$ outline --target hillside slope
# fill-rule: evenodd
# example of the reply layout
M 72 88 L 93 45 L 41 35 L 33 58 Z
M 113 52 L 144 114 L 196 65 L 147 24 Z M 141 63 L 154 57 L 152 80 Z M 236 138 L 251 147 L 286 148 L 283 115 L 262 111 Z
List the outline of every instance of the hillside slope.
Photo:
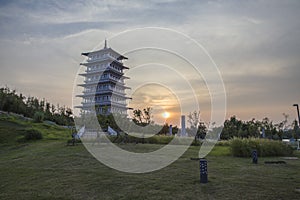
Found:
M 35 123 L 31 120 L 22 116 L 14 114 L 10 114 L 1 112 L 0 115 L 0 145 L 7 145 L 19 143 L 25 141 L 21 139 L 24 138 L 25 131 L 29 129 L 33 129 L 37 130 L 41 132 L 43 136 L 43 140 L 65 140 L 69 138 L 70 138 L 71 133 L 70 129 L 54 124 L 50 124 L 45 122 L 41 123 Z

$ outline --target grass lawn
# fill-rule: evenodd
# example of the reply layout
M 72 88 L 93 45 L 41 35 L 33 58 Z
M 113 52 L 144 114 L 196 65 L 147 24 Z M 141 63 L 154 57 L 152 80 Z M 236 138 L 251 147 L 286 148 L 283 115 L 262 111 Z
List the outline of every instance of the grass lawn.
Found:
M 251 158 L 239 158 L 231 156 L 228 146 L 216 146 L 207 157 L 208 162 L 209 184 L 199 184 L 199 162 L 190 159 L 198 156 L 199 147 L 193 146 L 179 159 L 167 167 L 158 171 L 144 174 L 132 174 L 120 172 L 105 166 L 91 156 L 82 144 L 75 146 L 66 146 L 66 141 L 71 138 L 69 130 L 61 127 L 43 123 L 37 124 L 30 122 L 26 122 L 15 119 L 7 119 L 1 118 L 0 126 L 0 199 L 73 199 L 183 199 L 300 199 L 300 160 L 285 160 L 288 164 L 279 164 L 265 165 L 264 161 L 282 160 L 282 158 L 260 158 L 257 165 L 251 164 Z M 41 131 L 44 139 L 40 141 L 23 143 L 15 142 L 22 134 L 27 127 L 32 127 Z M 136 152 L 148 152 L 159 148 L 163 145 L 145 144 L 122 144 L 121 148 Z M 300 152 L 295 152 L 296 156 L 300 158 Z
M 208 162 L 209 184 L 199 184 L 199 163 L 189 159 L 197 156 L 199 147 L 192 147 L 178 160 L 166 168 L 155 172 L 144 174 L 130 174 L 116 171 L 105 166 L 92 157 L 82 145 L 72 146 L 66 146 L 64 141 L 41 141 L 32 143 L 20 145 L 2 146 L 0 150 L 0 199 L 300 199 L 300 193 L 295 190 L 300 188 L 300 160 L 286 160 L 287 164 L 264 165 L 264 160 L 277 160 L 281 158 L 259 158 L 259 165 L 251 165 L 251 159 L 233 157 L 229 155 L 228 147 L 217 146 L 207 158 Z M 125 144 L 122 148 L 136 149 L 141 148 L 156 149 L 157 145 L 143 144 Z

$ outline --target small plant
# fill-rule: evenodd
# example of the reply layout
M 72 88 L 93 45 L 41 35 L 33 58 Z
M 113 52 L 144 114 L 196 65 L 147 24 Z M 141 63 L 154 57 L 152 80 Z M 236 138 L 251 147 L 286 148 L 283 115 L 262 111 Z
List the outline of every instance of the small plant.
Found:
M 35 112 L 33 117 L 34 121 L 34 122 L 39 123 L 43 122 L 44 118 L 44 113 L 42 112 L 36 111 L 38 112 Z
M 42 133 L 39 131 L 35 129 L 30 129 L 26 130 L 26 131 L 24 136 L 25 140 L 38 140 L 43 138 Z

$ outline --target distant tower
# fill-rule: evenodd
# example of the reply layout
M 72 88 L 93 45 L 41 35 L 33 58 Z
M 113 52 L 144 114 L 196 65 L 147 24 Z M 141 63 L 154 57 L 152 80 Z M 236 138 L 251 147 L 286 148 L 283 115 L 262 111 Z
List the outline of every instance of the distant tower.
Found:
M 112 113 L 116 113 L 127 114 L 127 109 L 126 99 L 130 99 L 125 96 L 125 90 L 130 88 L 125 86 L 124 79 L 129 78 L 124 76 L 123 69 L 130 69 L 122 64 L 122 60 L 127 58 L 112 49 L 107 47 L 107 41 L 105 40 L 104 48 L 93 52 L 82 53 L 82 55 L 87 57 L 86 61 L 79 64 L 86 67 L 86 72 L 80 75 L 85 77 L 84 83 L 78 85 L 84 87 L 83 94 L 76 96 L 78 97 L 82 97 L 83 101 L 82 100 L 81 106 L 76 107 L 81 108 L 84 113 L 87 113 L 95 110 L 97 114 L 102 114 L 106 115 Z
M 187 136 L 186 132 L 185 121 L 185 115 L 182 115 L 181 118 L 181 136 Z

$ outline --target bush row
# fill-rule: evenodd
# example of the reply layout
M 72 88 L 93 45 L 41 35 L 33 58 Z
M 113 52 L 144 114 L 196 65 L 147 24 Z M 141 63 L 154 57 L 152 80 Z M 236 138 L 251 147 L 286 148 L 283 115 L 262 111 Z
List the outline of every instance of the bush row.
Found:
M 136 137 L 129 135 L 119 135 L 118 137 L 116 136 L 109 136 L 109 138 L 112 142 L 117 143 L 139 143 L 158 144 L 169 144 L 172 140 L 172 144 L 179 144 L 177 145 L 183 144 L 187 145 L 188 144 L 192 141 L 192 145 L 198 146 L 201 143 L 198 141 L 196 141 L 191 138 L 183 138 L 171 136 L 157 135 L 147 138 L 142 138 Z
M 287 156 L 292 154 L 293 153 L 293 149 L 291 146 L 279 141 L 265 139 L 253 138 L 233 138 L 230 142 L 230 149 L 233 156 L 242 157 L 250 157 L 253 150 L 257 150 L 258 156 L 264 157 L 271 156 Z

